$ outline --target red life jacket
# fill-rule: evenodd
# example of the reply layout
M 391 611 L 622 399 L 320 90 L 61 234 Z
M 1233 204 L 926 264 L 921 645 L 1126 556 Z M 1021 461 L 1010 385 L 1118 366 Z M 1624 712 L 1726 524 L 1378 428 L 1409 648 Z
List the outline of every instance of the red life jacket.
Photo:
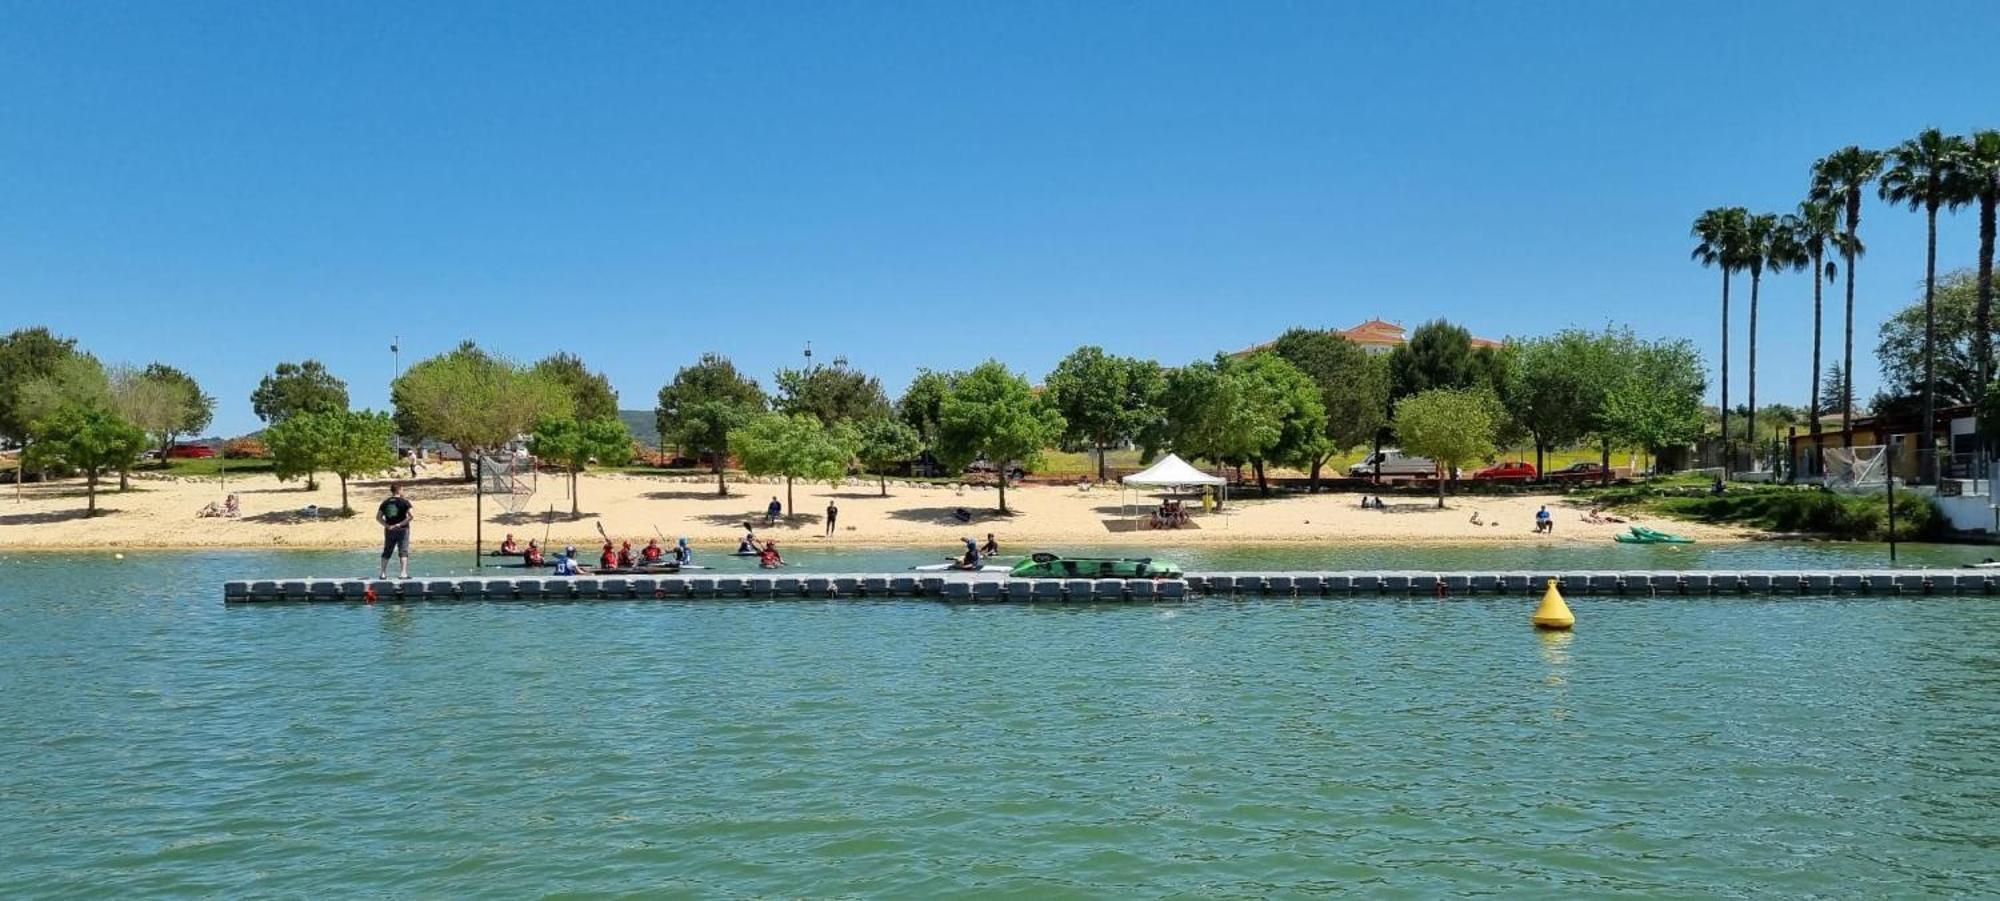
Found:
M 605 551 L 600 558 L 601 565 L 606 568 L 615 568 L 619 565 L 616 555 L 610 551 Z

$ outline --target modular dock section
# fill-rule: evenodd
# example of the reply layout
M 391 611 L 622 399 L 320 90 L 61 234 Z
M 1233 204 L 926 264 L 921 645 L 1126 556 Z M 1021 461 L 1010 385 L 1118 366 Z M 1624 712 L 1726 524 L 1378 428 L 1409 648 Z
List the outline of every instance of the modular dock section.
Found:
M 1538 596 L 1553 579 L 1564 594 L 1574 596 L 1862 595 L 1867 596 L 1988 595 L 2000 588 L 2000 570 L 1425 572 L 1350 571 L 1192 573 L 1181 579 L 1016 579 L 990 574 L 870 574 L 467 577 L 395 580 L 316 578 L 229 581 L 223 586 L 226 603 L 309 602 L 656 599 L 824 599 L 913 597 L 955 602 L 1169 602 L 1201 597 L 1301 598 L 1370 596 L 1433 598 L 1496 595 Z

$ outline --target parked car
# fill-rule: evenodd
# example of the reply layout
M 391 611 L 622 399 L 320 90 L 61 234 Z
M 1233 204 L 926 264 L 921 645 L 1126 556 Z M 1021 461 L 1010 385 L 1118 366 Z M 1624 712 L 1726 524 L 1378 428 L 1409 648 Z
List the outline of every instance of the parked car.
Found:
M 1499 463 L 1479 470 L 1473 474 L 1472 478 L 1477 481 L 1522 482 L 1534 480 L 1539 473 L 1534 465 L 1524 461 L 1509 461 Z
M 174 445 L 167 453 L 168 457 L 174 459 L 206 459 L 215 457 L 215 450 L 208 445 L 204 444 L 183 443 Z
M 994 474 L 999 468 L 994 464 L 984 460 L 977 460 L 963 468 L 963 472 L 967 474 Z M 1006 475 L 1010 481 L 1018 481 L 1026 476 L 1026 470 L 1017 464 L 1009 467 Z
M 1385 449 L 1378 454 L 1372 453 L 1348 468 L 1350 476 L 1360 478 L 1370 478 L 1376 473 L 1376 464 L 1379 458 L 1381 475 L 1386 478 L 1435 478 L 1439 472 L 1436 463 L 1428 458 L 1404 455 L 1399 449 Z
M 1561 469 L 1551 471 L 1547 476 L 1550 480 L 1561 481 L 1585 481 L 1602 479 L 1607 474 L 1604 468 L 1599 462 L 1579 461 Z

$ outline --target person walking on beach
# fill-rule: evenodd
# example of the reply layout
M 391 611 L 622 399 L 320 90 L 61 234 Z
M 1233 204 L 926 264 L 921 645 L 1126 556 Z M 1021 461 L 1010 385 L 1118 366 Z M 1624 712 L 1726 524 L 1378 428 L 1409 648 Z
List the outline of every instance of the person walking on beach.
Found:
M 835 501 L 830 500 L 826 509 L 825 524 L 825 533 L 829 538 L 835 531 L 839 511 Z
M 400 578 L 409 578 L 410 525 L 413 520 L 413 505 L 400 495 L 400 484 L 392 483 L 389 489 L 389 495 L 379 506 L 376 519 L 383 527 L 384 533 L 378 578 L 386 578 L 388 563 L 392 553 L 400 557 Z

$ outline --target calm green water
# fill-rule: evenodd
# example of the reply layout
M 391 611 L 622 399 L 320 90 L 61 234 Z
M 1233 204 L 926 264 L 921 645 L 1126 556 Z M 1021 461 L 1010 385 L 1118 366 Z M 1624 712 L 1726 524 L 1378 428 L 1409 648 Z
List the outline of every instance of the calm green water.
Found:
M 612 892 L 737 896 L 1031 897 L 1516 894 L 1963 896 L 2000 890 L 2000 602 L 1977 599 L 1580 601 L 1576 634 L 1549 639 L 1526 628 L 1526 600 L 1207 602 L 1170 607 L 954 607 L 928 602 L 609 602 L 224 608 L 215 597 L 220 579 L 298 573 L 304 559 L 150 554 L 80 574 L 50 556 L 8 559 L 0 599 L 0 897 L 206 895 L 467 897 Z

